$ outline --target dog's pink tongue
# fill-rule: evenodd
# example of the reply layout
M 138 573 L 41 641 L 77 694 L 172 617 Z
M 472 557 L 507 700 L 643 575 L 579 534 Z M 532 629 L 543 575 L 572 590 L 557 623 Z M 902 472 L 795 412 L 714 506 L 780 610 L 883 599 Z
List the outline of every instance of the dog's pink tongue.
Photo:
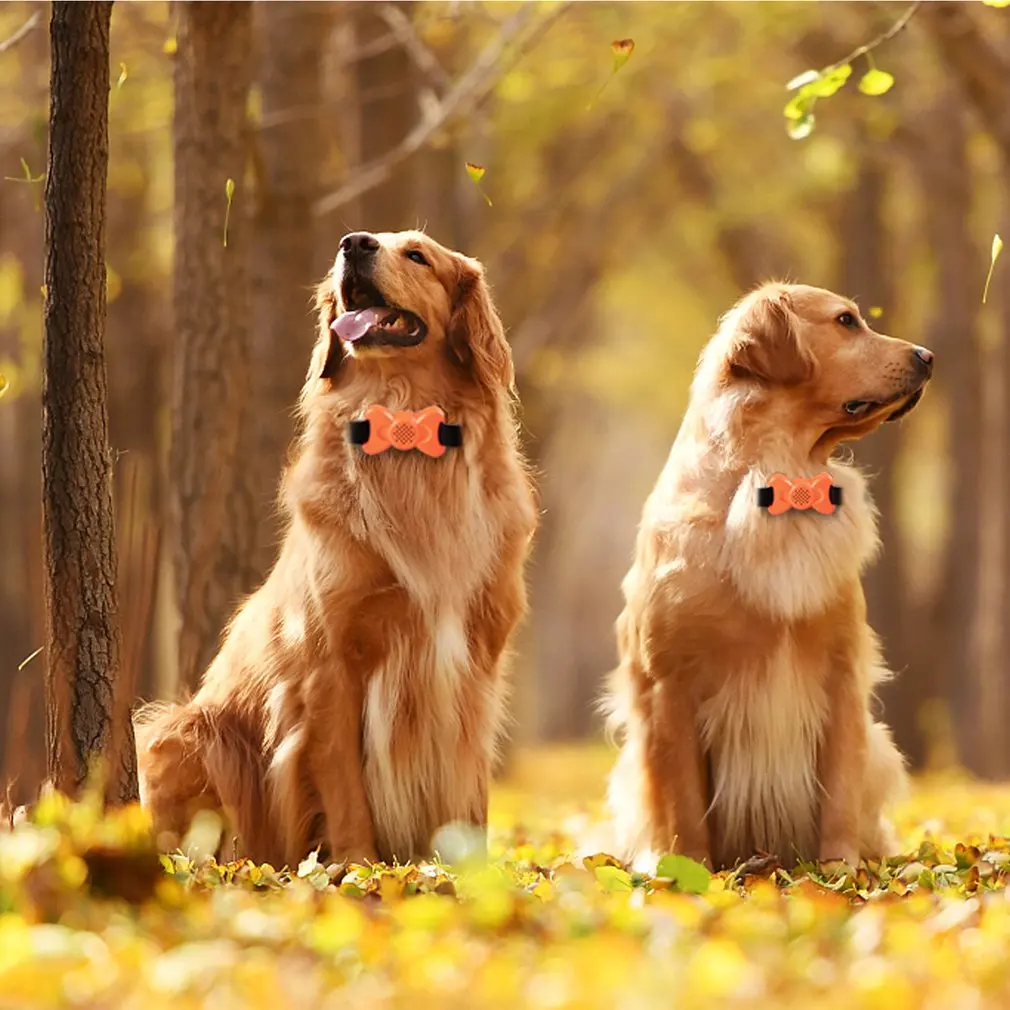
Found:
M 347 312 L 340 315 L 331 325 L 331 329 L 340 339 L 352 343 L 362 338 L 372 326 L 380 322 L 388 310 L 371 307 L 360 310 Z

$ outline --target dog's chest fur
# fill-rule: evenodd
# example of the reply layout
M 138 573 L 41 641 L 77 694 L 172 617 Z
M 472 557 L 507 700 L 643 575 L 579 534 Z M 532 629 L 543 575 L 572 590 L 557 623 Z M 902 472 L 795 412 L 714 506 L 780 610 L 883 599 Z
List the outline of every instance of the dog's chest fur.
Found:
M 739 486 L 729 507 L 717 567 L 747 605 L 773 619 L 789 622 L 823 613 L 837 596 L 841 588 L 857 580 L 878 549 L 875 509 L 859 470 L 834 462 L 829 469 L 834 483 L 843 489 L 843 502 L 836 512 L 826 516 L 810 511 L 771 516 L 756 504 L 758 487 L 763 486 L 774 467 L 749 471 Z
M 717 865 L 731 865 L 759 850 L 774 853 L 785 859 L 797 854 L 804 858 L 816 857 L 818 795 L 817 756 L 827 711 L 823 680 L 827 670 L 813 670 L 795 655 L 792 642 L 786 636 L 768 656 L 750 656 L 725 678 L 720 689 L 700 704 L 697 715 L 702 743 L 709 762 L 711 789 L 709 820 L 713 856 Z
M 361 481 L 362 514 L 369 544 L 383 556 L 408 600 L 401 621 L 393 622 L 379 667 L 363 672 L 366 684 L 363 730 L 364 772 L 380 857 L 404 861 L 428 851 L 434 830 L 451 821 L 471 821 L 480 814 L 484 775 L 503 720 L 502 687 L 495 676 L 474 669 L 467 632 L 472 609 L 490 572 L 501 539 L 485 503 L 479 472 L 463 459 L 402 457 L 367 461 L 379 464 Z M 395 493 L 383 482 L 383 466 L 400 468 Z

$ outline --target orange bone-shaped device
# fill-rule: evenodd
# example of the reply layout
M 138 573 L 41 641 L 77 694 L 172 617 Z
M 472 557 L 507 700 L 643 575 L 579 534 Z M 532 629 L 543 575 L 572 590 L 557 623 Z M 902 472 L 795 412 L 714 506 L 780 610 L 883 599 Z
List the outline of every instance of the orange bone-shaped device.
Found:
M 824 472 L 812 478 L 789 478 L 782 474 L 775 474 L 769 479 L 768 486 L 758 489 L 758 506 L 765 507 L 770 515 L 780 515 L 792 509 L 801 511 L 812 510 L 825 515 L 832 514 L 841 503 L 841 488 L 832 484 L 830 475 Z
M 374 455 L 391 448 L 403 451 L 417 450 L 433 458 L 438 458 L 444 454 L 447 446 L 459 446 L 461 442 L 461 430 L 459 425 L 445 424 L 445 413 L 437 406 L 430 406 L 418 412 L 403 410 L 393 411 L 377 403 L 367 407 L 363 419 L 351 422 L 349 432 L 350 442 L 360 445 L 365 454 Z

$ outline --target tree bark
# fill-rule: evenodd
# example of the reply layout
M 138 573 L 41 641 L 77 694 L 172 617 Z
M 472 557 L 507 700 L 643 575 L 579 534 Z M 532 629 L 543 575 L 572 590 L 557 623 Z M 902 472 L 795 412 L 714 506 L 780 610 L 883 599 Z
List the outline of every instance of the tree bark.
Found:
M 365 164 L 384 155 L 399 144 L 414 125 L 419 114 L 415 100 L 410 57 L 401 45 L 394 42 L 388 48 L 355 62 L 359 123 L 359 164 Z M 358 227 L 374 232 L 402 230 L 423 225 L 417 220 L 411 160 L 397 168 L 386 181 L 370 190 L 359 199 Z M 376 12 L 372 2 L 355 3 L 355 25 L 356 41 L 359 48 L 367 47 L 390 35 L 390 28 Z M 413 4 L 397 3 L 408 18 L 412 13 Z
M 226 530 L 234 542 L 249 543 L 251 517 L 232 492 L 239 436 L 249 388 L 248 345 L 247 200 L 244 182 L 246 158 L 246 107 L 251 75 L 252 7 L 250 2 L 179 3 L 175 77 L 175 245 L 174 294 L 176 353 L 173 385 L 171 495 L 176 597 L 179 611 L 178 682 L 192 690 L 218 647 L 221 630 L 242 589 L 242 573 L 219 563 Z M 227 180 L 233 180 L 234 195 L 228 212 Z
M 944 123 L 944 128 L 929 134 L 929 148 L 919 162 L 926 207 L 926 234 L 936 262 L 936 300 L 925 344 L 936 352 L 939 364 L 935 380 L 949 403 L 950 444 L 952 448 L 948 531 L 936 593 L 919 629 L 916 667 L 925 673 L 951 708 L 961 759 L 975 773 L 994 774 L 992 759 L 999 751 L 991 720 L 981 703 L 976 635 L 978 596 L 977 574 L 981 550 L 979 497 L 982 489 L 981 449 L 982 441 L 983 364 L 976 331 L 982 263 L 970 231 L 970 195 L 966 120 L 957 96 L 938 105 L 932 121 Z
M 992 12 L 977 12 L 971 9 L 974 5 L 946 1 L 923 3 L 920 14 L 928 24 L 941 56 L 954 76 L 959 79 L 962 87 L 1000 148 L 1006 162 L 1010 166 L 1010 104 L 1007 100 L 1007 90 L 1010 79 L 1010 62 L 991 41 L 981 28 L 979 15 Z
M 236 491 L 249 497 L 254 529 L 252 550 L 244 552 L 236 545 L 235 564 L 245 557 L 244 591 L 251 591 L 264 576 L 274 557 L 279 535 L 276 504 L 278 481 L 292 435 L 293 411 L 315 335 L 310 310 L 309 287 L 330 265 L 317 260 L 312 209 L 320 186 L 319 153 L 322 59 L 330 13 L 327 5 L 315 3 L 257 3 L 261 55 L 256 65 L 262 100 L 262 121 L 257 140 L 257 202 L 251 264 L 254 316 L 250 330 L 254 411 L 247 414 L 242 437 L 243 466 L 237 476 L 249 486 Z
M 908 592 L 903 579 L 904 561 L 895 490 L 896 470 L 903 427 L 890 423 L 854 446 L 856 461 L 867 469 L 879 515 L 879 528 L 883 553 L 864 579 L 869 622 L 881 637 L 886 657 L 893 670 L 905 671 L 910 661 L 906 646 Z M 839 229 L 843 249 L 839 285 L 843 293 L 858 300 L 872 327 L 891 334 L 895 305 L 890 261 L 884 243 L 887 232 L 885 217 L 888 150 L 868 143 L 862 145 L 863 153 L 854 190 L 842 203 Z M 920 672 L 913 669 L 899 675 L 880 692 L 897 742 L 914 767 L 921 767 L 925 757 L 917 720 L 919 705 L 930 693 L 924 689 Z M 880 322 L 867 315 L 874 305 L 885 311 Z
M 106 316 L 105 217 L 108 158 L 109 40 L 112 3 L 53 2 L 50 29 L 52 55 L 49 149 L 45 194 L 46 296 L 44 318 L 43 422 L 43 477 L 47 671 L 47 734 L 48 774 L 57 788 L 70 792 L 79 788 L 88 775 L 90 761 L 102 755 L 106 760 L 106 789 L 112 801 L 126 802 L 137 798 L 136 758 L 129 715 L 130 698 L 120 689 L 120 632 L 116 593 L 117 569 L 112 485 L 114 464 L 108 443 L 107 388 L 103 346 Z

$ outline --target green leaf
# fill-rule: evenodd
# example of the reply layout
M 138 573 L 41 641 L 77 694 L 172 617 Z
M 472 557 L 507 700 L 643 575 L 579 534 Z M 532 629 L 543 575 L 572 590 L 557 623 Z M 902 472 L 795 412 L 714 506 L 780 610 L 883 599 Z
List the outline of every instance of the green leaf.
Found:
M 607 893 L 628 892 L 634 889 L 631 877 L 627 872 L 619 867 L 611 866 L 597 866 L 594 871 L 596 879 Z
M 884 95 L 894 85 L 894 77 L 885 71 L 872 68 L 861 78 L 858 87 L 860 92 L 867 95 L 874 96 Z
M 805 89 L 795 96 L 788 102 L 783 111 L 786 118 L 792 120 L 798 120 L 811 113 L 816 102 L 816 97 L 810 95 L 808 91 Z
M 817 80 L 804 87 L 816 97 L 830 97 L 843 87 L 852 73 L 852 67 L 848 64 L 843 64 L 821 73 Z
M 806 71 L 795 77 L 787 83 L 786 88 L 789 91 L 804 87 L 818 80 L 821 75 L 820 71 L 811 69 Z
M 787 128 L 788 135 L 794 140 L 798 140 L 806 138 L 812 133 L 815 123 L 815 115 L 811 112 L 804 115 L 800 118 L 790 122 Z
M 674 854 L 667 854 L 660 858 L 657 868 L 656 876 L 674 881 L 682 892 L 696 894 L 703 894 L 709 890 L 711 879 L 711 874 L 705 866 L 686 856 Z
M 635 44 L 633 39 L 628 38 L 612 42 L 611 47 L 613 55 L 613 72 L 616 73 L 626 64 L 633 52 Z
M 991 258 L 983 292 L 982 303 L 986 303 L 988 291 L 993 274 L 995 265 L 1003 247 L 1003 242 L 998 234 L 994 234 L 991 250 Z

